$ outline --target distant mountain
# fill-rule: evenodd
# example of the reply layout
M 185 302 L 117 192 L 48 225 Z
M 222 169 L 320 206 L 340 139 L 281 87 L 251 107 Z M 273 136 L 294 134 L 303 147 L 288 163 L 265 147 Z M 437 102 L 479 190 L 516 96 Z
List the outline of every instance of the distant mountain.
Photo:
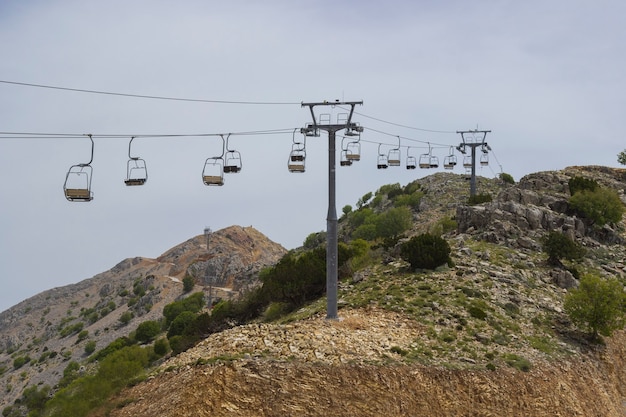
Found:
M 196 284 L 194 291 L 205 291 L 208 299 L 211 286 L 213 299 L 236 298 L 243 290 L 258 285 L 257 277 L 259 270 L 276 262 L 287 250 L 251 227 L 232 226 L 210 234 L 208 252 L 205 236 L 197 236 L 169 250 L 156 259 L 138 258 L 125 259 L 110 270 L 75 284 L 48 290 L 27 299 L 0 314 L 0 409 L 14 402 L 27 386 L 47 384 L 53 387 L 63 375 L 64 368 L 72 361 L 80 362 L 86 360 L 85 346 L 91 342 L 99 350 L 119 337 L 126 336 L 143 321 L 161 319 L 164 305 L 174 301 L 183 295 L 183 279 L 187 276 L 193 277 Z

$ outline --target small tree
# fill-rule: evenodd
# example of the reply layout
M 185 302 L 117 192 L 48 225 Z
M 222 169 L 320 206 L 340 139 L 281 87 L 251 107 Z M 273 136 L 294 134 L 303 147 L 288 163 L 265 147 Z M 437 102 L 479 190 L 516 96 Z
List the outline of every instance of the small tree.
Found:
M 624 212 L 624 206 L 616 192 L 610 189 L 604 188 L 599 188 L 593 191 L 585 190 L 576 192 L 570 199 L 569 203 L 572 208 L 581 215 L 597 225 L 602 226 L 608 223 L 618 223 L 621 219 Z
M 568 182 L 569 191 L 572 196 L 578 192 L 586 190 L 589 191 L 595 191 L 599 188 L 599 184 L 595 180 L 577 176 L 571 178 Z
M 593 274 L 587 274 L 581 278 L 579 288 L 570 290 L 565 299 L 564 309 L 574 324 L 578 325 L 590 333 L 592 340 L 599 340 L 599 335 L 610 336 L 614 331 L 623 327 L 625 322 L 625 313 L 626 297 L 621 283 L 616 278 L 605 279 Z
M 618 154 L 618 159 L 617 159 L 620 164 L 625 165 L 626 165 L 626 149 Z
M 161 331 L 161 325 L 159 322 L 151 320 L 152 321 L 146 321 L 139 324 L 136 330 L 135 335 L 136 340 L 143 343 L 147 343 L 153 340 Z
M 410 263 L 413 269 L 421 268 L 426 269 L 434 269 L 444 264 L 451 264 L 452 262 L 449 255 L 451 250 L 449 244 L 443 238 L 426 233 L 412 238 L 401 246 L 401 257 L 405 260 Z
M 87 342 L 84 348 L 85 353 L 88 355 L 92 354 L 96 349 L 96 342 L 93 340 L 91 340 Z
M 514 178 L 510 174 L 502 172 L 502 173 L 499 174 L 499 178 L 505 183 L 510 184 L 515 184 L 515 182 Z
M 585 253 L 585 249 L 581 245 L 574 241 L 564 234 L 556 231 L 551 231 L 542 239 L 543 247 L 543 251 L 547 253 L 548 257 L 548 263 L 557 266 L 562 266 L 561 259 L 573 260 L 581 260 Z
M 183 279 L 183 291 L 184 293 L 188 293 L 194 289 L 195 285 L 195 280 L 192 276 L 188 275 L 186 275 Z

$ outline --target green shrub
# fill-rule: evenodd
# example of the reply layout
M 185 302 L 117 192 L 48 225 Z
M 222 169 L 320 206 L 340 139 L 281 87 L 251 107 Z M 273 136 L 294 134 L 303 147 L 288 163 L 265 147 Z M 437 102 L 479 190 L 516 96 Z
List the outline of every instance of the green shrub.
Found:
M 524 372 L 531 371 L 532 365 L 530 361 L 518 355 L 514 354 L 508 354 L 505 356 L 505 360 L 508 365 Z
M 140 324 L 137 328 L 135 334 L 135 339 L 142 343 L 147 343 L 153 340 L 161 331 L 161 324 L 156 321 L 145 321 Z
M 618 154 L 618 156 L 617 160 L 620 164 L 625 165 L 626 165 L 626 150 L 623 151 Z
M 581 245 L 574 241 L 564 234 L 556 231 L 552 231 L 542 238 L 542 245 L 543 251 L 547 253 L 548 257 L 548 263 L 555 265 L 561 265 L 561 259 L 574 260 L 578 260 L 582 259 L 586 251 Z
M 175 318 L 170 325 L 168 329 L 167 336 L 169 338 L 178 335 L 183 335 L 187 327 L 192 323 L 197 314 L 190 311 L 184 311 Z
M 480 307 L 476 305 L 471 305 L 467 307 L 467 310 L 471 317 L 481 320 L 485 320 L 487 316 L 487 313 Z
M 416 236 L 412 238 L 401 246 L 401 257 L 406 261 L 410 263 L 412 269 L 434 269 L 444 264 L 449 264 L 452 262 L 450 256 L 450 246 L 443 238 L 426 233 Z
M 583 177 L 577 176 L 571 178 L 568 182 L 569 191 L 571 196 L 575 195 L 578 191 L 595 191 L 599 188 L 599 184 L 594 180 L 585 178 Z
M 95 351 L 96 347 L 96 342 L 92 340 L 91 340 L 87 342 L 84 348 L 85 353 L 88 355 L 92 354 Z
M 505 183 L 511 184 L 515 184 L 515 180 L 514 179 L 510 174 L 502 172 L 499 176 L 500 179 Z
M 154 344 L 154 352 L 159 356 L 163 356 L 165 355 L 169 352 L 170 348 L 168 341 L 166 338 L 159 338 L 161 339 L 156 340 Z
M 376 220 L 376 237 L 383 238 L 395 238 L 411 227 L 412 223 L 412 212 L 406 207 L 394 207 L 379 215 Z
M 186 275 L 183 279 L 183 291 L 184 293 L 188 293 L 194 289 L 195 285 L 195 280 L 192 276 Z
M 263 315 L 264 320 L 268 322 L 274 321 L 290 311 L 291 309 L 289 305 L 285 303 L 279 302 L 273 302 L 268 305 Z
M 492 200 L 492 196 L 489 194 L 476 194 L 474 195 L 469 197 L 468 200 L 468 204 L 471 205 L 475 205 L 493 201 Z
M 203 308 L 204 304 L 204 294 L 201 292 L 197 292 L 187 297 L 182 300 L 176 301 L 166 305 L 163 310 L 163 314 L 166 319 L 166 325 L 169 326 L 174 319 L 180 314 L 185 311 L 189 311 L 194 313 L 198 312 Z
M 599 340 L 599 335 L 610 336 L 614 330 L 623 328 L 625 321 L 626 296 L 622 284 L 615 278 L 604 279 L 594 273 L 581 276 L 579 288 L 570 289 L 565 298 L 564 309 L 574 324 L 578 325 L 588 332 L 593 340 Z
M 594 191 L 588 190 L 577 191 L 569 200 L 570 207 L 584 217 L 588 219 L 595 225 L 602 226 L 608 223 L 617 223 L 621 221 L 624 210 L 624 206 L 620 199 L 618 194 L 614 191 L 606 188 L 600 188 Z
M 120 316 L 119 321 L 121 323 L 124 325 L 126 325 L 131 321 L 133 317 L 133 313 L 129 312 L 131 311 L 126 311 Z
M 14 359 L 13 364 L 14 369 L 18 369 L 20 368 L 27 363 L 30 362 L 30 358 L 27 356 L 19 356 Z
M 309 234 L 303 243 L 303 247 L 308 250 L 313 249 L 326 243 L 326 232 L 324 231 L 325 232 L 321 232 L 313 233 Z

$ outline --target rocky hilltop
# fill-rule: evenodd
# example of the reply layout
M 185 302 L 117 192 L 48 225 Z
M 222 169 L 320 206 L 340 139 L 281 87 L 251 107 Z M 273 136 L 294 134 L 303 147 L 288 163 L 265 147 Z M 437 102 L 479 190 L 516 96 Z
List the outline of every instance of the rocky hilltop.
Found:
M 591 416 L 614 417 L 626 415 L 626 335 L 620 330 L 603 345 L 589 344 L 563 313 L 563 297 L 578 281 L 567 271 L 548 265 L 539 240 L 550 230 L 562 230 L 587 246 L 587 256 L 578 267 L 607 276 L 625 277 L 624 222 L 596 230 L 566 211 L 568 179 L 576 175 L 591 178 L 617 191 L 624 202 L 625 171 L 600 167 L 571 167 L 562 171 L 531 174 L 514 185 L 481 178 L 478 192 L 494 195 L 492 202 L 471 206 L 465 205 L 468 184 L 462 175 L 440 173 L 417 180 L 425 194 L 414 218 L 413 235 L 433 229 L 442 218 L 456 218 L 458 228 L 444 235 L 450 244 L 455 267 L 429 272 L 412 272 L 391 251 L 382 257 L 382 262 L 355 273 L 352 279 L 340 283 L 340 321 L 325 321 L 325 300 L 315 302 L 278 322 L 255 322 L 211 335 L 195 347 L 165 362 L 144 382 L 124 392 L 114 402 L 111 416 L 330 416 Z
M 259 270 L 276 262 L 286 251 L 282 246 L 272 241 L 252 227 L 231 226 L 211 234 L 207 251 L 205 236 L 196 236 L 169 250 L 156 259 L 137 257 L 123 260 L 110 270 L 75 284 L 48 290 L 26 300 L 0 314 L 0 408 L 13 403 L 27 386 L 47 384 L 53 387 L 63 375 L 63 371 L 70 361 L 83 362 L 88 355 L 85 350 L 86 344 L 95 342 L 94 349 L 100 349 L 119 337 L 126 336 L 144 321 L 161 319 L 164 305 L 174 301 L 183 295 L 183 279 L 187 276 L 194 277 L 196 285 L 195 291 L 205 291 L 208 296 L 211 283 L 213 299 L 237 297 L 242 290 L 258 284 L 257 277 Z

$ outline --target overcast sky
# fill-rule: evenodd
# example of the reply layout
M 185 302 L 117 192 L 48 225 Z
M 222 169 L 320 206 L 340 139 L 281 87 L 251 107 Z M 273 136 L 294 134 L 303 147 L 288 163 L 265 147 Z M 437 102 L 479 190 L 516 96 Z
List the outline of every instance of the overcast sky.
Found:
M 489 166 L 478 168 L 478 173 L 489 178 L 506 171 L 517 180 L 529 173 L 580 165 L 617 166 L 616 154 L 624 149 L 626 72 L 626 4 L 622 1 L 355 1 L 130 1 L 8 0 L 0 2 L 0 107 L 0 132 L 61 134 L 57 138 L 29 139 L 0 134 L 1 206 L 0 311 L 42 291 L 92 277 L 130 256 L 154 257 L 210 227 L 215 231 L 231 225 L 252 226 L 289 249 L 300 246 L 308 234 L 326 229 L 328 150 L 327 134 L 306 140 L 306 173 L 297 175 L 286 170 L 294 130 L 312 121 L 309 111 L 299 103 L 328 100 L 361 101 L 352 120 L 363 126 L 361 160 L 350 167 L 337 167 L 337 210 L 385 184 L 406 184 L 435 170 L 376 169 L 380 142 L 384 154 L 400 138 L 403 166 L 407 150 L 417 156 L 428 152 L 428 141 L 441 161 L 461 139 L 458 130 L 492 130 L 485 138 L 492 149 Z M 238 133 L 277 130 L 274 134 L 232 135 L 229 147 L 241 152 L 242 172 L 225 175 L 224 187 L 206 187 L 201 180 L 205 160 L 222 152 L 220 136 L 196 137 L 138 138 L 133 141 L 133 154 L 146 160 L 149 178 L 143 187 L 124 186 L 130 136 Z M 93 202 L 68 203 L 62 189 L 69 166 L 90 161 L 91 144 L 85 134 L 94 134 L 92 186 Z M 28 86 L 17 83 L 125 94 L 200 100 L 163 100 Z M 329 107 L 320 110 L 336 118 L 345 110 Z

